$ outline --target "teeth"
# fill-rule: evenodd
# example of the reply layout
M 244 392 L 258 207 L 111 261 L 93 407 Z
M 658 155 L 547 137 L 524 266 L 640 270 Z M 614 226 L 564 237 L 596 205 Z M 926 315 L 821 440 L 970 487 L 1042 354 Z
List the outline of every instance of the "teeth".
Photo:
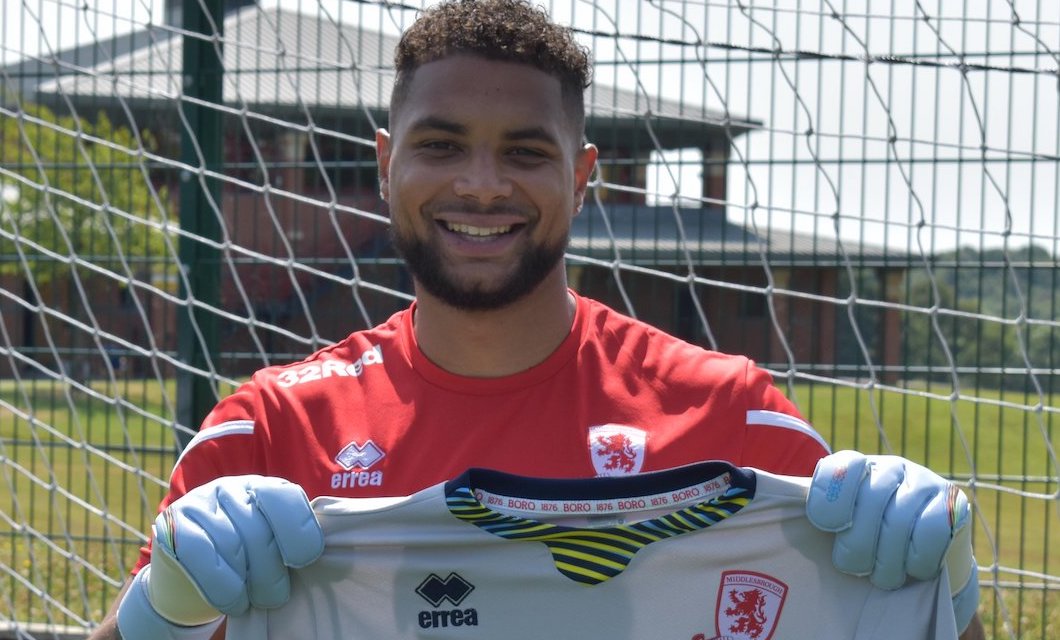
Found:
M 481 237 L 504 234 L 510 231 L 512 226 L 508 225 L 493 227 L 480 227 L 457 223 L 445 222 L 447 229 L 454 232 L 472 236 L 477 236 Z

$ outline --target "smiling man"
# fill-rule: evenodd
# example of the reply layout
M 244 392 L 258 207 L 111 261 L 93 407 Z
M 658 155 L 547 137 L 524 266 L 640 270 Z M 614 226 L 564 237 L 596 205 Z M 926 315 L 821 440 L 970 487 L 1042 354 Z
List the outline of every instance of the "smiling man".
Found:
M 568 292 L 563 258 L 573 217 L 581 207 L 597 153 L 594 146 L 582 143 L 583 112 L 580 81 L 563 81 L 526 64 L 468 54 L 459 54 L 425 62 L 400 78 L 392 99 L 391 133 L 377 132 L 381 193 L 390 205 L 393 239 L 416 282 L 418 347 L 436 364 L 469 375 L 496 376 L 519 372 L 542 362 L 570 332 L 576 301 Z M 467 340 L 451 339 L 470 328 L 477 332 Z
M 390 210 L 393 242 L 409 266 L 416 302 L 375 328 L 359 332 L 294 364 L 265 368 L 214 408 L 175 466 L 153 537 L 113 611 L 95 637 L 160 638 L 202 639 L 220 633 L 223 616 L 280 606 L 289 598 L 288 568 L 312 564 L 323 549 L 324 537 L 306 498 L 328 495 L 356 498 L 409 495 L 480 466 L 522 475 L 567 478 L 631 475 L 715 459 L 785 475 L 813 476 L 808 505 L 811 522 L 836 534 L 836 567 L 865 576 L 880 588 L 896 588 L 909 579 L 951 576 L 957 623 L 963 628 L 974 614 L 977 587 L 967 535 L 968 503 L 950 482 L 902 458 L 833 453 L 764 371 L 743 357 L 703 350 L 569 290 L 563 257 L 573 217 L 579 214 L 596 160 L 596 148 L 584 142 L 584 93 L 592 73 L 587 51 L 540 9 L 518 0 L 444 2 L 429 9 L 404 33 L 396 53 L 389 128 L 376 133 L 380 187 Z
M 562 262 L 573 215 L 580 207 L 597 154 L 593 145 L 582 145 L 579 130 L 582 119 L 576 106 L 566 106 L 559 80 L 524 64 L 492 60 L 473 55 L 457 55 L 424 64 L 396 90 L 392 108 L 393 133 L 376 133 L 382 196 L 390 203 L 393 240 L 423 292 L 449 306 L 469 311 L 482 311 L 506 307 L 534 293 L 548 279 L 553 298 L 567 295 Z

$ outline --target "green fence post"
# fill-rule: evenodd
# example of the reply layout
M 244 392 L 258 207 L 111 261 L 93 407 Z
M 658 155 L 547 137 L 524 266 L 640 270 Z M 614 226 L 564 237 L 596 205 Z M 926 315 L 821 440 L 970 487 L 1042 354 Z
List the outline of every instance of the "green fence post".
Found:
M 199 369 L 208 370 L 218 351 L 217 315 L 199 305 L 218 306 L 220 301 L 220 252 L 203 241 L 219 241 L 221 236 L 219 215 L 220 183 L 200 172 L 186 171 L 181 175 L 180 196 L 180 225 L 187 233 L 180 236 L 179 249 L 181 262 L 187 273 L 187 284 L 182 284 L 182 297 L 198 302 L 179 312 L 177 345 L 180 361 Z M 223 0 L 183 0 L 183 26 L 188 32 L 183 39 L 183 83 L 186 100 L 182 106 L 187 122 L 182 132 L 181 159 L 187 165 L 208 171 L 220 171 L 222 161 L 221 113 L 210 105 L 222 103 L 223 64 L 220 53 L 223 19 Z M 209 377 L 182 370 L 177 375 L 177 417 L 180 424 L 196 429 L 217 399 L 216 382 Z M 190 434 L 177 432 L 182 449 L 191 438 Z

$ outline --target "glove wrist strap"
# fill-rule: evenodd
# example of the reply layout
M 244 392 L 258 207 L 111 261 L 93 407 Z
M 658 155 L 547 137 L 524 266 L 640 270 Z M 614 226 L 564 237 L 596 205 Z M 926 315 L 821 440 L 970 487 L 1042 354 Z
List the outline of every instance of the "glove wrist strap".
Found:
M 976 573 L 976 565 L 972 547 L 971 526 L 963 526 L 955 532 L 949 548 L 946 553 L 944 560 L 944 566 L 949 578 L 951 590 L 954 594 L 963 588 L 967 582 Z
M 977 610 L 979 599 L 979 587 L 978 576 L 973 571 L 966 582 L 952 597 L 954 615 L 958 632 L 962 633 L 966 630 Z
M 208 640 L 224 620 L 222 616 L 204 624 L 193 626 L 182 626 L 171 623 L 160 615 L 153 607 L 148 596 L 148 584 L 150 577 L 150 565 L 142 569 L 133 580 L 119 605 L 117 616 L 118 628 L 124 640 Z
M 169 548 L 156 538 L 152 549 L 150 566 L 153 570 L 150 580 L 145 583 L 147 595 L 154 609 L 164 618 L 177 625 L 190 627 L 204 624 L 215 619 L 222 614 L 207 602 L 199 587 L 173 555 Z
M 955 618 L 958 630 L 962 632 L 966 629 L 977 609 L 979 588 L 976 563 L 973 553 L 970 526 L 965 525 L 956 532 L 945 557 L 944 566 L 950 586 Z

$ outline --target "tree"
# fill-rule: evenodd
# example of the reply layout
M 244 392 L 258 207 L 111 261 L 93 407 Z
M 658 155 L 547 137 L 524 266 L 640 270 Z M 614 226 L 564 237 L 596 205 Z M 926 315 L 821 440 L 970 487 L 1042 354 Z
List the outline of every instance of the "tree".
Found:
M 16 243 L 25 255 L 34 279 L 40 285 L 69 275 L 70 266 L 80 259 L 117 269 L 119 255 L 136 262 L 145 257 L 162 255 L 164 235 L 150 224 L 160 219 L 167 200 L 165 191 L 153 188 L 139 161 L 139 149 L 155 144 L 149 132 L 142 132 L 138 138 L 128 127 L 116 126 L 101 112 L 94 123 L 68 116 L 60 117 L 44 106 L 24 105 L 17 118 L 3 118 L 0 134 L 0 164 L 26 180 L 0 174 L 4 196 L 0 211 L 1 252 L 6 255 L 15 253 Z M 22 272 L 26 266 L 5 259 L 0 272 Z M 49 251 L 65 259 L 49 257 Z
M 23 282 L 24 297 L 40 296 L 42 300 L 26 299 L 29 304 L 46 304 L 77 320 L 84 320 L 95 305 L 106 312 L 113 309 L 128 281 L 150 279 L 152 273 L 174 266 L 167 258 L 164 233 L 157 223 L 165 217 L 168 198 L 164 188 L 155 188 L 144 168 L 142 152 L 154 148 L 152 134 L 114 125 L 101 111 L 92 122 L 75 116 L 59 116 L 46 107 L 22 103 L 13 117 L 0 117 L 0 276 L 9 288 Z M 63 343 L 72 347 L 84 346 L 89 337 L 69 322 Z M 37 320 L 27 317 L 29 342 Z
M 1027 319 L 1054 319 L 1060 299 L 1060 284 L 1054 258 L 1041 247 L 1030 246 L 1009 250 L 964 248 L 935 256 L 938 266 L 932 271 L 935 287 L 924 269 L 910 270 L 905 302 L 923 310 L 936 305 L 942 310 L 935 329 L 928 314 L 905 312 L 903 330 L 907 363 L 911 366 L 932 366 L 936 372 L 929 377 L 945 383 L 952 375 L 943 345 L 949 350 L 954 365 L 962 372 L 975 371 L 974 375 L 964 374 L 966 384 L 1013 389 L 1029 388 L 1030 376 L 1010 373 L 1028 366 L 1052 369 L 1060 357 L 1059 332 L 1047 324 L 1026 324 L 1019 328 L 1012 322 L 1023 312 Z M 1053 384 L 1047 376 L 1039 375 L 1039 384 Z

